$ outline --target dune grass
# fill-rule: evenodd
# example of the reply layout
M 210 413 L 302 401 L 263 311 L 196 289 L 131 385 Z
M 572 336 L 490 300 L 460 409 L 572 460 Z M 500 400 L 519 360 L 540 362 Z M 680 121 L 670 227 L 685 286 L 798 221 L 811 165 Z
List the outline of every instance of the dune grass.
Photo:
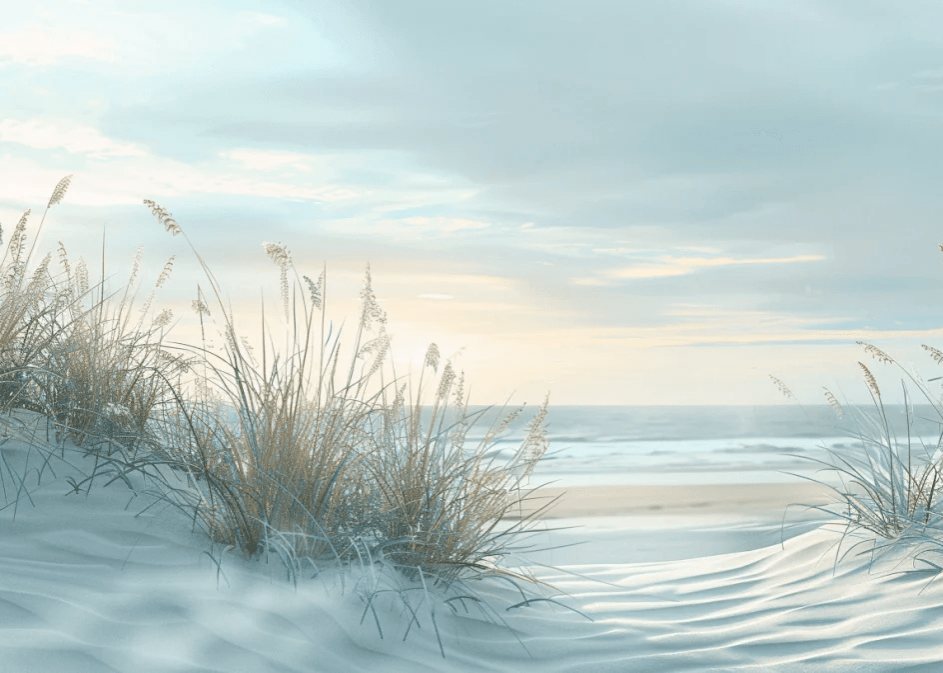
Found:
M 125 479 L 132 472 L 144 474 L 156 487 L 149 493 L 175 506 L 204 532 L 213 549 L 217 543 L 253 559 L 273 553 L 281 559 L 289 581 L 330 568 L 358 568 L 357 591 L 383 635 L 375 605 L 382 596 L 393 594 L 411 614 L 406 631 L 419 622 L 419 605 L 425 605 L 437 636 L 436 606 L 477 605 L 484 615 L 502 622 L 498 612 L 470 582 L 494 577 L 510 584 L 521 597 L 508 609 L 543 603 L 561 604 L 538 579 L 502 566 L 507 556 L 527 550 L 524 540 L 550 502 L 506 528 L 498 522 L 533 496 L 527 479 L 547 448 L 545 428 L 549 399 L 539 408 L 518 451 L 510 460 L 498 461 L 494 445 L 523 409 L 509 413 L 477 447 L 465 447 L 465 436 L 474 419 L 464 398 L 464 374 L 457 376 L 451 361 L 441 366 L 437 345 L 430 344 L 415 394 L 392 369 L 386 317 L 375 298 L 368 266 L 361 295 L 362 305 L 349 363 L 340 362 L 342 326 L 336 332 L 326 319 L 327 269 L 316 281 L 296 273 L 287 247 L 264 243 L 265 254 L 278 266 L 281 278 L 281 308 L 289 324 L 285 349 L 276 348 L 261 307 L 262 353 L 259 363 L 238 331 L 213 273 L 168 211 L 152 201 L 144 202 L 168 233 L 183 236 L 205 274 L 218 307 L 210 309 L 201 290 L 193 303 L 204 336 L 200 345 L 168 341 L 166 329 L 173 315 L 165 309 L 144 326 L 155 293 L 169 277 L 175 258 L 169 259 L 136 323 L 130 321 L 141 250 L 120 301 L 105 292 L 104 239 L 101 282 L 90 288 L 84 261 L 72 268 L 63 243 L 58 250 L 63 273 L 54 279 L 48 254 L 26 282 L 25 215 L 16 228 L 0 270 L 9 281 L 0 310 L 0 394 L 5 411 L 26 408 L 45 415 L 63 452 L 66 438 L 95 458 L 91 476 L 73 489 L 89 488 L 99 475 Z M 222 354 L 206 347 L 206 319 L 225 336 Z M 438 379 L 431 405 L 424 403 L 423 378 L 431 371 Z M 58 185 L 46 209 L 62 200 L 71 176 Z M 225 409 L 235 409 L 237 421 L 228 422 Z
M 805 507 L 823 511 L 842 527 L 842 536 L 837 544 L 836 563 L 853 552 L 877 558 L 886 553 L 901 552 L 920 570 L 943 571 L 940 555 L 943 551 L 943 410 L 939 400 L 933 398 L 924 380 L 915 372 L 908 371 L 882 350 L 870 344 L 857 342 L 872 357 L 885 364 L 896 364 L 922 392 L 939 417 L 941 433 L 935 445 L 915 444 L 911 431 L 914 416 L 913 404 L 905 381 L 901 380 L 907 423 L 906 444 L 891 431 L 877 379 L 864 363 L 858 362 L 876 410 L 873 418 L 859 413 L 855 419 L 859 430 L 850 434 L 860 442 L 860 449 L 853 452 L 830 450 L 827 460 L 812 459 L 821 466 L 821 470 L 836 475 L 840 485 L 836 486 L 817 479 L 810 479 L 828 488 L 835 498 L 831 505 Z M 845 417 L 845 409 L 829 390 L 825 389 L 826 398 L 841 419 Z M 937 363 L 943 363 L 943 352 L 930 346 L 923 345 Z M 799 402 L 782 381 L 770 376 L 783 394 Z M 848 538 L 857 540 L 842 552 L 842 545 Z

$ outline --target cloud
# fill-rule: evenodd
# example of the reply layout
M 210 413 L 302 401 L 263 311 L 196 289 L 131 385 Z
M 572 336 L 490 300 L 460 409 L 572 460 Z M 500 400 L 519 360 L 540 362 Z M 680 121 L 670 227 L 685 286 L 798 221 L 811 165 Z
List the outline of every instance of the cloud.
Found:
M 655 264 L 644 264 L 618 269 L 612 269 L 601 272 L 607 277 L 618 279 L 632 279 L 653 278 L 686 275 L 693 273 L 700 268 L 718 267 L 745 264 L 784 264 L 824 260 L 824 255 L 799 255 L 794 257 L 772 258 L 734 259 L 729 257 L 711 258 L 681 257 L 665 257 L 661 263 Z
M 289 23 L 284 17 L 258 12 L 241 12 L 239 15 L 239 21 L 249 26 L 270 27 L 278 27 L 280 28 L 287 27 Z
M 614 283 L 603 279 L 590 277 L 577 277 L 575 278 L 571 278 L 569 282 L 574 285 L 595 287 L 598 286 L 609 286 L 614 285 Z
M 37 149 L 64 149 L 72 153 L 83 154 L 93 158 L 145 156 L 146 150 L 138 144 L 115 141 L 103 136 L 97 129 L 64 119 L 49 121 L 38 119 L 23 121 L 7 118 L 0 121 L 0 143 L 20 144 Z
M 490 223 L 459 217 L 438 216 L 387 217 L 385 213 L 408 209 L 443 210 L 454 208 L 456 198 L 461 198 L 461 193 L 447 186 L 433 190 L 401 188 L 369 189 L 357 203 L 359 211 L 355 217 L 326 220 L 320 223 L 321 231 L 342 237 L 378 240 L 387 239 L 400 243 L 422 241 L 432 238 L 446 240 L 458 233 L 485 230 L 491 227 Z
M 936 80 L 943 79 L 943 69 L 926 69 L 914 73 L 910 76 L 914 79 L 929 79 Z
M 271 170 L 281 168 L 291 168 L 296 170 L 311 171 L 312 167 L 307 163 L 312 157 L 308 155 L 287 151 L 239 150 L 219 152 L 220 157 L 230 159 L 238 164 L 240 169 L 258 171 Z
M 114 61 L 118 60 L 113 43 L 89 32 L 76 29 L 64 30 L 35 25 L 10 33 L 0 34 L 0 65 L 7 63 L 20 63 L 30 66 L 47 66 L 69 59 L 80 58 L 104 61 Z
M 282 179 L 266 175 L 260 178 L 223 169 L 211 162 L 196 165 L 143 153 L 112 162 L 64 167 L 52 171 L 45 167 L 51 163 L 61 166 L 61 161 L 38 163 L 35 159 L 0 153 L 0 174 L 12 177 L 0 181 L 0 199 L 15 202 L 45 193 L 67 172 L 75 173 L 74 186 L 69 195 L 69 201 L 77 205 L 96 206 L 110 206 L 140 203 L 142 195 L 159 200 L 171 197 L 177 199 L 221 195 L 322 203 L 340 203 L 364 198 L 364 190 L 342 184 L 318 184 L 308 180 Z M 88 156 L 108 156 L 103 149 L 102 154 L 92 154 Z M 0 136 L 0 149 L 4 140 Z
M 610 270 L 603 272 L 607 277 L 618 279 L 638 279 L 667 277 L 685 275 L 693 273 L 694 269 L 683 265 L 655 264 L 644 264 L 636 266 Z
M 437 217 L 410 217 L 398 219 L 397 223 L 407 224 L 408 225 L 424 231 L 436 231 L 449 232 L 472 229 L 481 229 L 490 227 L 490 223 L 461 218 Z
M 516 279 L 508 277 L 479 274 L 466 274 L 460 273 L 448 274 L 397 272 L 385 273 L 383 282 L 384 286 L 391 289 L 396 286 L 414 287 L 418 286 L 427 287 L 433 286 L 438 287 L 448 286 L 473 289 L 477 294 L 488 291 L 506 295 L 512 291 L 517 290 Z M 433 295 L 438 297 L 447 296 L 444 292 Z

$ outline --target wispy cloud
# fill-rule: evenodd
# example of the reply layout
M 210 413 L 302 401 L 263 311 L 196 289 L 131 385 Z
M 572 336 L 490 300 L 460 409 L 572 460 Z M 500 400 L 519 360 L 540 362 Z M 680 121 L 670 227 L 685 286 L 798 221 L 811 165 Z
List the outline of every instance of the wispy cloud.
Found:
M 93 158 L 145 156 L 147 152 L 141 144 L 116 141 L 103 136 L 97 129 L 65 119 L 50 120 L 34 119 L 23 121 L 7 118 L 0 121 L 0 143 L 18 144 L 38 149 L 64 149 L 69 152 L 86 155 Z
M 360 199 L 366 190 L 342 184 L 319 184 L 314 181 L 279 179 L 266 175 L 255 177 L 211 163 L 191 164 L 144 153 L 128 157 L 120 162 L 109 162 L 68 168 L 75 176 L 76 187 L 69 194 L 71 204 L 91 206 L 110 206 L 140 203 L 142 195 L 151 198 L 173 197 L 179 200 L 203 196 L 223 196 L 228 195 L 322 203 L 336 203 Z M 0 181 L 0 199 L 14 202 L 45 193 L 65 169 L 49 170 L 35 160 L 4 153 L 0 155 L 0 173 L 11 178 Z M 108 153 L 87 155 L 109 158 Z
M 238 150 L 232 150 L 218 153 L 220 157 L 232 160 L 240 169 L 255 171 L 263 171 L 286 168 L 304 171 L 309 171 L 313 170 L 310 164 L 311 156 L 294 152 L 284 151 Z
M 285 17 L 259 12 L 241 12 L 238 16 L 238 20 L 242 23 L 249 26 L 256 26 L 265 28 L 272 27 L 278 27 L 280 28 L 288 26 L 289 22 Z
M 0 66 L 18 63 L 30 66 L 48 66 L 71 59 L 79 58 L 103 61 L 116 61 L 118 57 L 115 52 L 113 43 L 98 34 L 79 29 L 53 28 L 37 25 L 32 25 L 26 28 L 0 34 Z
M 490 223 L 461 218 L 435 217 L 408 217 L 397 220 L 397 223 L 407 225 L 416 229 L 416 230 L 450 232 L 472 229 L 481 229 L 491 227 Z
M 601 272 L 605 277 L 616 279 L 633 279 L 654 278 L 687 275 L 693 273 L 699 269 L 706 268 L 750 264 L 786 264 L 825 260 L 824 255 L 797 255 L 797 256 L 778 258 L 755 258 L 737 259 L 729 257 L 706 258 L 688 257 L 665 257 L 658 263 L 649 263 L 616 269 L 609 269 Z

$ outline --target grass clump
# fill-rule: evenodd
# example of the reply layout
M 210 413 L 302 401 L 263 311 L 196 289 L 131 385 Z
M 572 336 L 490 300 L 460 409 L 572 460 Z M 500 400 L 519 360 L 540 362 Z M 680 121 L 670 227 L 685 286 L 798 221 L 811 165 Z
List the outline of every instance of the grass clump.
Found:
M 36 379 L 41 409 L 78 446 L 97 447 L 107 443 L 110 452 L 117 444 L 133 450 L 147 435 L 149 422 L 157 415 L 157 411 L 173 400 L 168 381 L 179 377 L 190 368 L 187 362 L 162 348 L 162 333 L 172 318 L 172 312 L 165 308 L 145 330 L 143 324 L 150 302 L 146 303 L 136 324 L 129 324 L 133 297 L 129 300 L 127 290 L 116 308 L 104 294 L 104 268 L 99 299 L 83 310 L 82 300 L 94 296 L 88 287 L 84 263 L 77 267 L 77 279 L 72 278 L 64 245 L 59 244 L 70 299 L 63 329 L 54 349 L 41 362 L 42 377 Z M 166 281 L 172 267 L 172 257 L 156 282 L 155 291 Z M 134 262 L 128 288 L 132 287 L 138 271 L 141 254 L 140 250 Z
M 22 215 L 9 238 L 4 256 L 0 263 L 0 406 L 4 409 L 29 406 L 27 400 L 33 373 L 42 357 L 48 354 L 61 333 L 62 326 L 58 320 L 59 313 L 64 309 L 67 298 L 63 292 L 58 291 L 49 269 L 51 255 L 47 255 L 36 268 L 31 276 L 27 276 L 27 266 L 33 250 L 33 245 L 27 253 L 26 227 L 31 211 L 27 210 Z M 39 227 L 41 229 L 49 209 L 61 201 L 71 181 L 71 176 L 66 176 L 56 187 L 48 203 Z
M 429 420 L 423 420 L 422 385 L 427 368 L 438 374 L 439 354 L 435 343 L 429 347 L 414 402 L 406 403 L 406 386 L 395 376 L 386 383 L 384 365 L 392 348 L 385 315 L 374 295 L 368 266 L 361 295 L 362 307 L 348 366 L 340 367 L 341 334 L 325 324 L 326 269 L 316 282 L 295 272 L 288 249 L 280 244 L 263 244 L 265 252 L 281 271 L 282 311 L 290 326 L 287 351 L 280 354 L 270 333 L 266 342 L 264 303 L 262 307 L 263 346 L 260 364 L 237 333 L 231 311 L 226 312 L 215 277 L 191 244 L 221 309 L 225 346 L 221 357 L 202 347 L 181 346 L 204 359 L 203 401 L 179 399 L 173 414 L 164 416 L 168 454 L 196 487 L 178 504 L 190 510 L 212 540 L 243 551 L 249 557 L 268 551 L 280 555 L 289 578 L 295 580 L 305 566 L 318 570 L 325 564 L 356 564 L 375 579 L 363 596 L 370 610 L 383 585 L 374 568 L 389 569 L 414 586 L 394 590 L 410 611 L 409 591 L 422 591 L 422 601 L 431 605 L 431 590 L 452 609 L 451 598 L 472 596 L 465 580 L 497 575 L 513 583 L 528 602 L 524 585 L 543 588 L 537 580 L 497 567 L 546 507 L 521 517 L 509 530 L 497 525 L 530 494 L 522 486 L 547 448 L 544 424 L 549 400 L 539 409 L 519 450 L 510 461 L 498 462 L 492 445 L 522 410 L 513 413 L 476 448 L 465 448 L 465 436 L 473 420 L 463 396 L 463 374 L 458 380 L 450 361 L 442 368 Z M 145 202 L 172 235 L 186 235 L 169 213 L 153 202 Z M 236 427 L 218 421 L 220 400 L 236 411 Z M 445 424 L 451 397 L 457 402 L 449 426 Z M 200 323 L 209 310 L 199 299 Z
M 498 464 L 492 443 L 523 410 L 519 409 L 506 417 L 496 431 L 490 432 L 478 446 L 468 450 L 464 445 L 472 416 L 467 413 L 467 401 L 463 403 L 463 374 L 456 384 L 452 362 L 445 362 L 429 419 L 422 419 L 422 378 L 413 405 L 405 403 L 405 385 L 397 391 L 392 403 L 384 399 L 384 413 L 377 415 L 369 438 L 374 446 L 366 463 L 370 481 L 376 488 L 377 534 L 382 541 L 376 548 L 384 560 L 414 579 L 422 572 L 447 585 L 473 572 L 494 570 L 495 564 L 517 548 L 506 544 L 519 532 L 518 527 L 497 531 L 497 523 L 507 514 L 522 505 L 528 491 L 523 486 L 547 448 L 543 422 L 547 412 L 548 399 L 538 411 L 516 455 L 506 464 Z M 439 357 L 437 345 L 430 345 L 423 365 L 436 371 Z M 454 393 L 456 408 L 448 425 L 448 398 Z M 526 528 L 531 519 L 524 517 L 522 526 Z
M 53 278 L 48 254 L 28 279 L 25 249 L 26 213 L 16 228 L 0 268 L 4 280 L 0 317 L 0 401 L 4 410 L 29 409 L 46 416 L 64 450 L 66 437 L 96 461 L 90 475 L 74 491 L 106 474 L 131 484 L 131 473 L 143 474 L 156 487 L 148 492 L 177 507 L 215 543 L 243 553 L 248 559 L 275 553 L 282 561 L 289 581 L 331 567 L 358 572 L 357 589 L 383 635 L 375 605 L 386 596 L 396 597 L 411 615 L 406 631 L 419 624 L 419 605 L 426 605 L 444 657 L 435 605 L 456 609 L 470 601 L 488 617 L 504 622 L 472 580 L 499 578 L 519 594 L 509 609 L 555 600 L 540 581 L 503 565 L 511 556 L 528 550 L 520 541 L 548 506 L 523 514 L 529 476 L 547 448 L 546 425 L 549 397 L 537 411 L 517 452 L 501 461 L 494 445 L 524 409 L 511 412 L 475 447 L 466 446 L 466 434 L 480 413 L 469 414 L 462 372 L 459 376 L 450 360 L 441 367 L 438 346 L 429 345 L 415 395 L 389 365 L 391 342 L 367 266 L 359 321 L 352 341 L 349 364 L 341 364 L 343 324 L 337 330 L 326 320 L 327 269 L 315 280 L 297 275 L 287 246 L 264 243 L 264 253 L 280 268 L 281 310 L 288 325 L 284 349 L 276 348 L 262 303 L 262 350 L 259 361 L 237 329 L 215 277 L 191 243 L 190 248 L 205 273 L 218 308 L 210 309 L 200 288 L 192 305 L 200 320 L 202 345 L 168 342 L 169 309 L 144 324 L 154 296 L 171 274 L 174 256 L 167 262 L 136 322 L 130 317 L 142 251 L 137 253 L 124 295 L 105 293 L 104 248 L 100 283 L 91 288 L 85 262 L 71 266 L 64 244 L 58 244 L 62 274 Z M 144 201 L 167 232 L 189 238 L 170 213 L 153 201 Z M 206 346 L 206 328 L 211 321 L 224 337 L 221 354 Z M 424 379 L 430 371 L 438 378 L 431 404 L 424 404 Z M 62 200 L 72 176 L 59 183 L 46 209 Z M 511 513 L 518 514 L 510 526 L 501 520 Z
M 838 549 L 848 536 L 860 539 L 865 532 L 883 540 L 858 553 L 879 555 L 891 551 L 904 551 L 906 556 L 938 572 L 943 568 L 930 557 L 943 551 L 943 431 L 934 445 L 915 444 L 911 431 L 914 419 L 913 406 L 905 381 L 901 381 L 907 420 L 906 444 L 893 432 L 888 421 L 881 391 L 876 378 L 865 363 L 858 362 L 877 412 L 873 418 L 860 414 L 856 420 L 860 429 L 851 435 L 859 440 L 861 449 L 852 452 L 829 449 L 829 460 L 811 459 L 822 466 L 822 470 L 837 476 L 838 485 L 814 479 L 832 492 L 835 501 L 830 505 L 809 507 L 826 513 L 843 527 Z M 943 428 L 943 408 L 932 397 L 919 374 L 909 372 L 882 350 L 870 344 L 857 342 L 869 355 L 885 364 L 897 364 L 920 389 L 939 416 L 939 423 Z M 845 409 L 829 390 L 825 389 L 826 398 L 841 419 L 845 417 Z M 943 363 L 943 351 L 924 345 L 938 363 Z M 795 399 L 790 390 L 779 379 L 770 376 L 784 394 Z M 842 557 L 868 543 L 865 538 L 848 548 Z
M 357 589 L 383 635 L 375 605 L 385 596 L 395 596 L 412 615 L 405 632 L 419 624 L 419 605 L 426 605 L 442 651 L 435 606 L 477 605 L 485 615 L 504 621 L 470 581 L 496 577 L 511 584 L 520 597 L 508 609 L 557 600 L 545 595 L 545 584 L 502 565 L 511 554 L 527 550 L 519 542 L 549 505 L 523 515 L 522 503 L 531 496 L 526 482 L 547 448 L 545 422 L 550 398 L 539 408 L 518 451 L 508 460 L 498 460 L 495 443 L 524 409 L 510 413 L 475 447 L 466 447 L 465 436 L 479 413 L 469 415 L 463 380 L 449 360 L 441 369 L 437 345 L 428 348 L 415 397 L 394 373 L 386 381 L 391 339 L 367 269 L 349 365 L 340 365 L 342 325 L 337 330 L 326 320 L 327 270 L 316 281 L 296 273 L 286 246 L 264 243 L 265 254 L 280 268 L 282 311 L 289 326 L 284 350 L 275 347 L 262 303 L 262 354 L 258 362 L 224 303 L 215 276 L 191 244 L 219 307 L 211 311 L 200 288 L 192 306 L 201 320 L 201 346 L 165 340 L 172 313 L 166 309 L 144 325 L 155 294 L 171 274 L 174 256 L 167 262 L 136 322 L 130 319 L 142 250 L 138 251 L 122 299 L 105 293 L 104 242 L 101 281 L 91 288 L 83 259 L 72 268 L 64 244 L 58 244 L 62 274 L 53 278 L 48 254 L 29 278 L 25 273 L 32 250 L 25 252 L 28 210 L 15 229 L 0 267 L 3 283 L 0 313 L 0 410 L 28 409 L 44 415 L 64 450 L 66 437 L 96 460 L 91 473 L 74 491 L 105 474 L 131 485 L 130 474 L 141 473 L 156 486 L 148 492 L 180 509 L 215 543 L 241 551 L 248 558 L 276 553 L 294 583 L 307 567 L 316 573 L 327 567 L 358 569 Z M 144 201 L 167 232 L 189 238 L 169 212 L 152 201 Z M 225 341 L 221 355 L 206 346 L 206 320 L 216 323 Z M 431 405 L 423 405 L 423 381 L 429 370 L 439 377 Z M 57 185 L 46 209 L 62 201 L 72 176 Z M 513 512 L 516 523 L 500 525 Z

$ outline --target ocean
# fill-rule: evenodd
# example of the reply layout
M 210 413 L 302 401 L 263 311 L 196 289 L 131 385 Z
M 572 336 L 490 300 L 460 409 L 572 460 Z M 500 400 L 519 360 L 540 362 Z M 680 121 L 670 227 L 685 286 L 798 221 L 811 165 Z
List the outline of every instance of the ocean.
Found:
M 549 449 L 532 476 L 532 484 L 566 487 L 594 485 L 763 483 L 791 481 L 811 476 L 821 481 L 834 482 L 834 472 L 820 472 L 821 465 L 814 461 L 830 460 L 830 455 L 862 456 L 866 446 L 859 436 L 882 442 L 883 420 L 874 406 L 846 406 L 844 419 L 831 406 L 550 406 L 547 417 Z M 892 446 L 902 447 L 905 457 L 909 440 L 913 457 L 937 450 L 943 425 L 943 413 L 930 405 L 913 405 L 909 410 L 902 404 L 884 406 Z M 496 445 L 504 456 L 510 456 L 527 430 L 519 423 L 514 432 Z M 484 436 L 479 422 L 477 433 L 469 433 L 469 440 Z M 521 415 L 524 421 L 532 418 L 536 410 Z
M 809 479 L 836 485 L 840 482 L 835 471 L 823 471 L 821 462 L 833 463 L 836 454 L 852 461 L 866 457 L 866 443 L 883 442 L 884 420 L 875 406 L 847 405 L 842 419 L 831 406 L 550 406 L 545 420 L 548 451 L 523 487 L 551 487 L 786 483 Z M 661 561 L 744 551 L 776 544 L 821 525 L 821 513 L 793 509 L 788 519 L 779 510 L 743 511 L 698 515 L 639 514 L 544 521 L 526 539 L 531 551 L 509 563 L 564 565 Z M 907 407 L 899 404 L 884 407 L 891 444 L 906 462 L 908 442 L 913 460 L 936 453 L 943 428 L 943 412 L 928 404 Z M 499 464 L 514 457 L 538 408 L 528 406 L 498 439 L 486 448 Z M 477 419 L 466 434 L 465 449 L 478 448 L 490 428 L 516 407 L 494 408 L 470 406 L 467 411 Z M 455 420 L 454 409 L 449 409 L 445 425 Z M 430 408 L 423 408 L 424 421 L 428 423 Z
M 820 461 L 830 461 L 830 455 L 863 456 L 865 445 L 858 435 L 882 442 L 883 420 L 874 406 L 846 406 L 844 419 L 831 406 L 550 406 L 546 418 L 548 450 L 531 476 L 530 486 L 665 485 L 787 482 L 810 477 L 834 483 L 834 473 L 821 471 Z M 908 438 L 913 456 L 932 454 L 940 443 L 943 413 L 929 404 L 906 406 L 898 404 L 884 406 L 892 445 L 901 447 L 905 457 Z M 499 461 L 512 458 L 538 409 L 528 405 L 507 431 L 490 446 Z M 517 407 L 491 408 L 471 405 L 468 414 L 480 413 L 466 436 L 465 448 L 477 447 L 493 424 Z M 454 410 L 449 408 L 447 422 L 454 419 Z M 423 418 L 428 418 L 429 408 L 424 408 Z

